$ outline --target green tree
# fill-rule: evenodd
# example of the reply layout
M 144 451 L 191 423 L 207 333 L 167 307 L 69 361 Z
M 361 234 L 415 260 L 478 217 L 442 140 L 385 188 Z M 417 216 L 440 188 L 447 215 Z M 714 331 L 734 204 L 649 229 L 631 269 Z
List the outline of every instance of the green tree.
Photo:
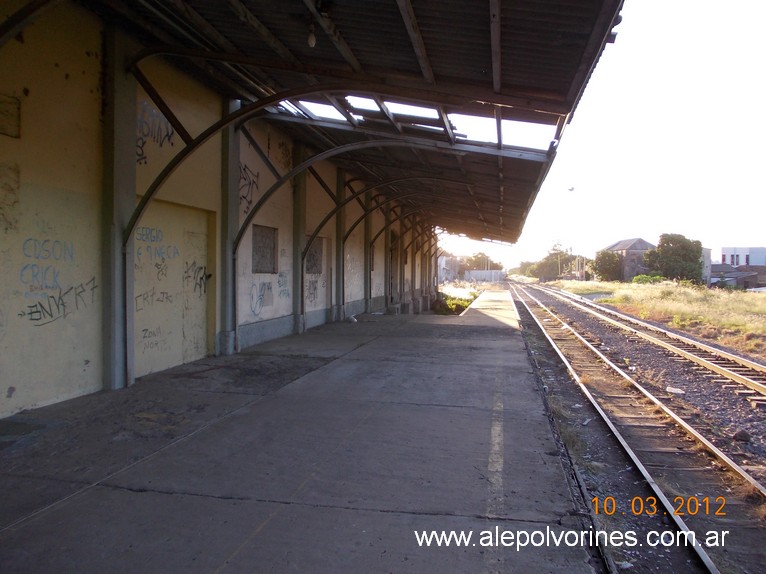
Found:
M 702 283 L 702 243 L 697 240 L 691 240 L 679 234 L 661 234 L 657 248 L 644 253 L 644 263 L 651 273 L 658 274 L 669 279 L 688 280 L 698 283 Z
M 544 259 L 534 264 L 530 267 L 528 272 L 531 276 L 536 277 L 542 280 L 548 280 L 557 278 L 569 268 L 576 257 L 563 250 L 560 245 L 556 244 Z
M 604 250 L 597 253 L 592 265 L 592 269 L 595 275 L 602 281 L 620 281 L 622 278 L 622 262 L 619 254 L 608 250 Z
M 503 264 L 494 261 L 487 255 L 482 252 L 478 253 L 466 258 L 465 263 L 465 269 L 470 270 L 503 270 Z

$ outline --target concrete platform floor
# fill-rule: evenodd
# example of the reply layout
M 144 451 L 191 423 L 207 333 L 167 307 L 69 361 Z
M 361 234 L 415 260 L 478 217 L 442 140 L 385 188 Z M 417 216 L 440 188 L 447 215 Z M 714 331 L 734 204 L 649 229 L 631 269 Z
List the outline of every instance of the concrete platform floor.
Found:
M 0 519 L 0 571 L 4 573 L 333 572 L 592 572 L 585 548 L 550 543 L 521 547 L 497 545 L 496 532 L 518 532 L 580 530 L 561 464 L 508 292 L 487 290 L 462 317 L 364 315 L 355 323 L 329 324 L 306 333 L 265 343 L 235 356 L 210 358 L 146 377 L 128 390 L 91 395 L 0 420 Z M 420 546 L 414 533 L 431 530 L 473 534 L 466 546 Z

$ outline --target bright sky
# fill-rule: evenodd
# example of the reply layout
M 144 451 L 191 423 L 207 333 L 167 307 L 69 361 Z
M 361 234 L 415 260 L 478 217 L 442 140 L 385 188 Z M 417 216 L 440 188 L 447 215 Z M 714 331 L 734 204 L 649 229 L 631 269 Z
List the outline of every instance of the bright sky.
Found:
M 626 0 L 616 42 L 607 46 L 559 146 L 558 154 L 532 209 L 519 242 L 510 248 L 466 240 L 441 243 L 448 251 L 460 255 L 482 251 L 509 267 L 524 261 L 540 261 L 556 243 L 576 254 L 594 257 L 597 251 L 619 240 L 640 237 L 656 245 L 661 233 L 679 233 L 712 249 L 712 262 L 720 261 L 720 247 L 766 247 L 766 187 L 762 167 L 766 160 L 766 121 L 764 89 L 766 85 L 766 43 L 762 29 L 766 18 L 766 2 L 759 0 Z

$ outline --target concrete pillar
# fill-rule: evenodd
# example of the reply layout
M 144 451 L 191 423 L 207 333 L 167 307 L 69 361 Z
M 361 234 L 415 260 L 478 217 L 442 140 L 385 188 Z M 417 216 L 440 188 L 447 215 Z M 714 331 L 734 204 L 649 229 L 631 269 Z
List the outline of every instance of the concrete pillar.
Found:
M 302 260 L 302 253 L 306 245 L 306 207 L 307 179 L 306 170 L 293 177 L 293 301 L 294 333 L 301 333 L 305 331 L 304 301 L 304 272 Z M 293 165 L 298 165 L 304 162 L 307 155 L 305 147 L 301 144 L 295 143 L 293 150 Z
M 343 239 L 345 234 L 345 225 L 346 219 L 345 212 L 345 208 L 341 208 L 335 215 L 335 259 L 336 263 L 335 284 L 335 291 L 336 297 L 333 312 L 333 319 L 336 321 L 342 321 L 345 317 L 345 311 L 344 307 L 345 303 L 345 247 Z M 336 199 L 339 205 L 345 198 L 345 171 L 339 168 L 336 171 Z
M 136 80 L 125 70 L 125 64 L 135 52 L 137 48 L 127 36 L 108 25 L 104 33 L 104 53 L 103 179 L 102 226 L 103 344 L 104 388 L 108 390 L 126 387 L 134 382 L 133 321 L 134 317 L 133 238 L 123 250 L 123 235 L 136 204 Z
M 222 155 L 220 229 L 220 261 L 219 310 L 219 329 L 217 333 L 215 353 L 219 355 L 229 355 L 236 352 L 236 257 L 234 251 L 234 240 L 238 231 L 239 219 L 238 220 L 240 141 L 239 131 L 232 126 L 222 131 Z M 240 108 L 240 102 L 233 100 L 226 103 L 223 112 L 228 115 Z

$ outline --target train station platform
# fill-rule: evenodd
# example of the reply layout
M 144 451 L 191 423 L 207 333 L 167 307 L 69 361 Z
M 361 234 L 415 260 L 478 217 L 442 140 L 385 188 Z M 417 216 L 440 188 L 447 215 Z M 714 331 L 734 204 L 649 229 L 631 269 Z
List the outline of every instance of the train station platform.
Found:
M 551 543 L 550 535 L 581 528 L 509 292 L 487 290 L 461 317 L 429 315 L 362 315 L 354 322 L 329 324 L 298 335 L 268 342 L 233 356 L 210 358 L 145 377 L 130 389 L 89 396 L 18 414 L 0 422 L 0 572 L 157 573 L 182 572 L 387 572 L 592 572 L 587 548 Z M 452 536 L 449 547 L 432 536 Z

